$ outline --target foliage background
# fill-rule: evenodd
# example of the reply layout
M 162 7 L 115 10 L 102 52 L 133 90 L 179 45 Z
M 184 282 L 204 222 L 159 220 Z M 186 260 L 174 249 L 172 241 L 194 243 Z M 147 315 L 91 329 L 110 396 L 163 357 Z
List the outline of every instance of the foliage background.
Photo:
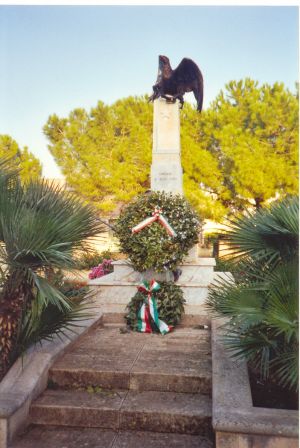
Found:
M 5 158 L 10 160 L 11 167 L 20 170 L 20 178 L 23 183 L 28 181 L 40 178 L 42 173 L 42 166 L 39 160 L 25 147 L 21 150 L 18 144 L 13 138 L 8 135 L 0 135 L 0 158 Z
M 208 109 L 199 114 L 190 104 L 186 103 L 181 113 L 181 141 L 185 196 L 203 217 L 219 221 L 229 214 L 250 206 L 258 208 L 272 198 L 298 192 L 298 92 L 292 93 L 281 83 L 259 85 L 255 80 L 247 79 L 229 82 Z M 49 141 L 49 149 L 66 178 L 67 182 L 79 195 L 95 204 L 106 215 L 126 204 L 134 197 L 150 187 L 150 171 L 152 144 L 152 105 L 147 102 L 147 96 L 124 98 L 109 106 L 100 101 L 89 113 L 83 109 L 75 109 L 65 119 L 52 114 L 43 129 Z

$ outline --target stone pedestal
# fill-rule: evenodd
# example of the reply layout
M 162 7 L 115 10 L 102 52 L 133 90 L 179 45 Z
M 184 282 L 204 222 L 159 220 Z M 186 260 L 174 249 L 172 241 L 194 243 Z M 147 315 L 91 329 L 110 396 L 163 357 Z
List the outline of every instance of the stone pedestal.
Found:
M 180 132 L 180 103 L 178 99 L 175 103 L 171 103 L 162 98 L 158 98 L 154 102 L 153 129 L 153 144 L 151 174 L 151 190 L 183 195 L 183 185 L 181 159 Z M 198 247 L 196 244 L 190 251 L 185 260 L 187 262 L 195 262 L 198 257 Z
M 213 280 L 215 272 L 214 274 L 215 258 L 199 258 L 196 262 L 184 263 L 178 266 L 183 271 L 176 284 L 183 286 L 189 283 L 195 284 L 196 283 L 202 286 L 208 286 Z M 115 281 L 132 282 L 139 284 L 143 279 L 150 280 L 154 278 L 158 281 L 166 281 L 164 272 L 158 273 L 150 270 L 141 273 L 134 270 L 132 266 L 125 260 L 113 261 L 114 271 L 110 278 Z M 103 277 L 104 282 L 106 277 L 108 280 L 108 276 Z
M 184 263 L 178 267 L 182 270 L 182 274 L 176 284 L 182 289 L 185 300 L 186 300 L 184 322 L 189 322 L 195 325 L 200 324 L 209 324 L 210 318 L 205 303 L 208 296 L 208 288 L 211 283 L 216 282 L 233 280 L 231 273 L 218 272 L 214 272 L 215 262 L 214 258 L 198 258 L 197 262 L 189 263 Z M 126 311 L 125 307 L 136 293 L 137 289 L 145 274 L 134 271 L 131 265 L 125 260 L 113 262 L 114 268 L 114 272 L 100 278 L 88 281 L 89 286 L 95 295 L 95 301 L 102 308 L 104 315 L 110 315 L 113 320 L 112 314 L 119 315 L 121 322 Z M 159 283 L 160 279 L 160 275 L 155 274 L 155 278 Z M 153 279 L 153 275 L 147 278 L 148 280 Z
M 183 195 L 181 158 L 180 151 L 180 123 L 179 100 L 174 103 L 169 103 L 162 98 L 154 100 L 153 140 L 152 164 L 151 169 L 151 191 L 164 191 L 170 193 L 177 193 Z

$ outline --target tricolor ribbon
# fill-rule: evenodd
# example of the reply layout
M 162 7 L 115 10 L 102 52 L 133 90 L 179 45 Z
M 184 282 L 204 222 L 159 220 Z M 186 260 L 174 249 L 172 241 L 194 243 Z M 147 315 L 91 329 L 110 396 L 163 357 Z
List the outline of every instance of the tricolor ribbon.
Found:
M 153 213 L 152 212 L 152 217 L 147 218 L 134 227 L 132 229 L 132 233 L 137 233 L 144 228 L 156 221 L 158 221 L 163 225 L 170 236 L 174 237 L 176 236 L 176 232 L 175 231 L 168 222 L 166 218 L 162 215 L 162 210 L 157 207 L 155 207 L 155 209 Z
M 154 297 L 153 298 L 153 293 L 158 291 L 160 289 L 160 285 L 154 280 L 151 280 L 150 285 L 147 281 L 143 281 L 141 285 L 138 288 L 139 291 L 146 295 L 145 300 L 138 312 L 138 331 L 146 333 L 152 333 L 152 329 L 150 321 L 150 316 L 162 335 L 164 335 L 172 330 L 173 327 L 166 324 L 166 323 L 159 319 L 158 314 L 156 301 Z

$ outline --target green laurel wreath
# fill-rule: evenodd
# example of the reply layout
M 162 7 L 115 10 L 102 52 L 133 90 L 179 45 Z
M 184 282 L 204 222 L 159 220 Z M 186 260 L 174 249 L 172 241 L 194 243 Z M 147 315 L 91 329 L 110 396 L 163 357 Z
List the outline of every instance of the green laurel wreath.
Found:
M 179 195 L 174 195 L 161 192 L 151 192 L 151 193 L 138 196 L 135 201 L 128 205 L 120 215 L 115 226 L 115 232 L 120 242 L 121 247 L 121 251 L 128 255 L 129 259 L 135 270 L 142 272 L 148 269 L 153 269 L 157 272 L 161 272 L 167 269 L 174 270 L 182 261 L 185 256 L 193 245 L 197 243 L 200 229 L 200 221 L 199 217 L 186 200 Z M 155 222 L 135 234 L 132 234 L 132 228 L 148 217 L 151 217 L 155 207 L 161 208 L 164 215 L 176 233 L 176 237 L 171 237 L 166 230 L 159 222 Z

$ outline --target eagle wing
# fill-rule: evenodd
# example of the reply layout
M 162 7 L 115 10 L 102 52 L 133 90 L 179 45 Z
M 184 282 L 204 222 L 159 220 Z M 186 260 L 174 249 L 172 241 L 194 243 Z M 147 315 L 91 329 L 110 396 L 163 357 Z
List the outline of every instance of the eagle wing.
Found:
M 202 110 L 203 98 L 203 77 L 201 72 L 195 62 L 187 58 L 183 58 L 182 60 L 175 70 L 173 70 L 173 74 L 175 78 L 177 83 L 185 86 L 185 91 L 193 91 L 195 98 L 197 102 L 197 110 L 200 111 Z

